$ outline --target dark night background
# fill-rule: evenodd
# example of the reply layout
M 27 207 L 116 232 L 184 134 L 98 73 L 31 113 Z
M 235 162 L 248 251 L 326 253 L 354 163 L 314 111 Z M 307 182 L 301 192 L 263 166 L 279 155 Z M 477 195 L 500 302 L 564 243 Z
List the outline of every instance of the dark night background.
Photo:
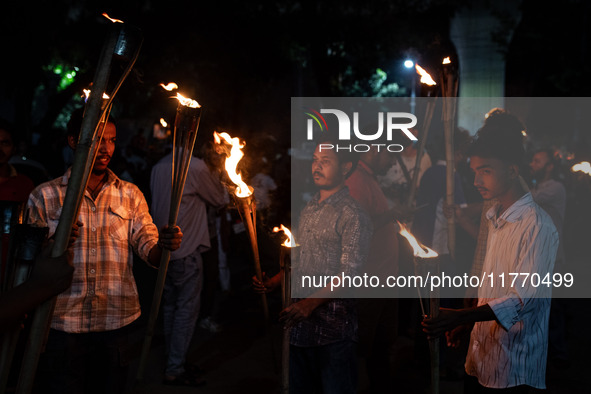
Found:
M 409 95 L 409 78 L 401 64 L 410 55 L 426 68 L 454 49 L 448 35 L 450 18 L 459 7 L 470 7 L 471 1 L 416 0 L 412 1 L 223 1 L 211 2 L 149 1 L 101 2 L 59 1 L 5 2 L 1 11 L 2 51 L 0 94 L 0 115 L 16 123 L 29 140 L 34 132 L 44 136 L 64 123 L 77 96 L 92 80 L 100 51 L 111 23 L 101 16 L 102 12 L 140 28 L 144 35 L 144 43 L 133 73 L 125 82 L 115 101 L 114 116 L 131 120 L 135 128 L 144 127 L 164 115 L 170 106 L 158 83 L 176 81 L 183 91 L 195 98 L 206 108 L 203 127 L 224 127 L 237 133 L 274 135 L 285 145 L 289 131 L 289 97 L 294 96 L 372 96 L 379 90 L 375 83 L 376 68 L 388 75 L 384 85 L 398 83 L 398 88 L 389 95 Z M 582 1 L 543 2 L 526 0 L 521 5 L 522 15 L 512 40 L 508 44 L 499 31 L 497 50 L 505 54 L 507 61 L 506 96 L 585 96 L 589 90 L 588 31 L 590 4 Z M 54 73 L 56 65 L 65 70 L 80 69 L 70 86 L 59 88 L 60 75 Z M 492 2 L 485 2 L 503 26 L 515 23 L 515 17 L 504 13 Z
M 401 63 L 410 56 L 427 69 L 435 67 L 443 56 L 456 53 L 449 34 L 451 18 L 458 9 L 473 6 L 470 0 L 375 0 L 229 1 L 128 0 L 122 1 L 57 0 L 49 1 L 4 1 L 0 8 L 0 115 L 17 125 L 26 144 L 21 153 L 43 165 L 50 179 L 63 173 L 61 154 L 65 126 L 73 109 L 82 106 L 81 92 L 91 84 L 100 53 L 112 25 L 100 14 L 104 12 L 142 30 L 144 39 L 138 60 L 115 99 L 112 113 L 118 124 L 118 149 L 124 148 L 138 132 L 150 139 L 152 124 L 162 117 L 173 120 L 176 102 L 157 85 L 175 81 L 182 93 L 197 100 L 204 108 L 199 137 L 202 142 L 220 129 L 247 140 L 250 152 L 280 152 L 284 160 L 275 168 L 286 170 L 287 177 L 276 179 L 283 193 L 278 199 L 289 209 L 289 162 L 286 153 L 290 143 L 290 98 L 298 96 L 409 96 L 411 79 Z M 522 0 L 520 18 L 505 12 L 492 1 L 480 1 L 499 21 L 500 31 L 492 33 L 496 48 L 506 59 L 505 95 L 513 97 L 587 97 L 591 89 L 591 75 L 589 29 L 591 2 L 580 0 L 546 1 Z M 259 363 L 269 368 L 266 349 L 254 354 L 245 341 L 256 340 L 258 345 L 267 346 L 257 333 L 260 327 L 246 318 L 258 317 L 255 298 L 248 296 L 237 300 L 231 297 L 234 307 L 244 308 L 248 316 L 221 318 L 231 336 L 220 342 L 202 332 L 194 345 L 198 359 L 211 372 L 208 392 L 267 392 L 278 383 L 276 377 L 257 377 Z M 550 392 L 584 392 L 589 344 L 588 317 L 571 325 L 574 369 L 553 376 L 549 383 Z M 565 230 L 572 248 L 588 244 L 587 218 L 591 218 L 587 200 L 572 195 L 569 200 L 573 225 Z M 567 149 L 577 147 L 581 159 L 590 157 L 588 129 L 576 136 L 572 130 L 558 130 L 552 139 Z M 408 390 L 420 378 L 401 364 L 401 388 Z M 235 384 L 215 385 L 233 373 L 252 374 Z M 248 286 L 252 272 L 235 270 L 233 281 Z M 140 296 L 150 293 L 152 273 L 139 272 L 150 280 L 139 284 Z M 588 300 L 574 300 L 572 314 L 588 310 Z M 512 39 L 507 42 L 502 26 L 515 27 Z M 78 68 L 75 76 L 65 83 L 64 75 Z M 146 177 L 135 182 L 146 192 Z M 225 363 L 232 356 L 247 363 Z M 113 66 L 115 76 L 124 63 Z M 142 304 L 145 319 L 149 305 Z M 586 256 L 575 263 L 589 263 Z M 158 381 L 149 392 L 157 392 Z M 579 195 L 590 196 L 588 188 Z M 141 301 L 151 302 L 149 294 Z

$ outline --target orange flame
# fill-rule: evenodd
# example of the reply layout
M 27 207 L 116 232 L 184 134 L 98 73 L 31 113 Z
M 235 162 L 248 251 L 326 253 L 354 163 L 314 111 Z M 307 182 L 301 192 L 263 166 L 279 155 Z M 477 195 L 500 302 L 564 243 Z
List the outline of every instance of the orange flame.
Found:
M 196 101 L 189 98 L 183 96 L 179 93 L 178 92 L 176 97 L 180 104 L 187 107 L 194 108 L 198 108 L 202 106 Z
M 123 21 L 116 19 L 111 18 L 107 13 L 103 13 L 102 16 L 103 16 L 111 21 L 111 22 L 116 23 L 124 23 Z
M 297 246 L 297 245 L 291 231 L 282 224 L 280 224 L 280 227 L 274 227 L 272 232 L 276 232 L 283 231 L 287 237 L 287 238 L 282 245 L 291 248 Z
M 417 239 L 408 231 L 404 225 L 398 222 L 400 229 L 399 233 L 407 239 L 413 249 L 413 255 L 417 257 L 426 258 L 436 257 L 439 255 L 435 251 L 419 243 Z
M 591 165 L 589 162 L 585 161 L 580 163 L 579 163 L 572 166 L 571 170 L 574 172 L 582 172 L 588 174 L 586 175 L 591 175 Z
M 83 89 L 83 91 L 85 98 L 85 102 L 87 101 L 91 92 L 91 90 L 89 89 Z M 104 92 L 102 98 L 105 99 L 109 99 L 109 96 L 105 93 Z
M 168 125 L 166 121 L 162 118 L 160 118 L 160 123 L 163 127 L 167 127 Z
M 415 68 L 417 73 L 421 76 L 420 82 L 425 84 L 428 85 L 432 86 L 436 85 L 436 83 L 428 73 L 422 67 L 417 64 L 415 64 Z
M 178 89 L 178 85 L 177 84 L 173 82 L 170 82 L 166 85 L 165 85 L 162 83 L 159 85 L 163 88 L 168 91 L 172 91 L 174 89 Z
M 451 64 L 451 60 L 449 56 L 447 57 L 445 57 L 442 62 L 442 64 Z
M 241 148 L 244 148 L 245 144 L 241 144 L 238 137 L 232 138 L 227 132 L 218 133 L 214 130 L 214 139 L 216 144 L 221 144 L 223 139 L 227 144 L 231 145 L 231 150 L 225 161 L 225 168 L 231 180 L 236 186 L 235 193 L 237 197 L 241 197 L 243 198 L 252 195 L 252 188 L 247 185 L 242 179 L 241 175 L 236 172 L 237 165 L 244 155 Z

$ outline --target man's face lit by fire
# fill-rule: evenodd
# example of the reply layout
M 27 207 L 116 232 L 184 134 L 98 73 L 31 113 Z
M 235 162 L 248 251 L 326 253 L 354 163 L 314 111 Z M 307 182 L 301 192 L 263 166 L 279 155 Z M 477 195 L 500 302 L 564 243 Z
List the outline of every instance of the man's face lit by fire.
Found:
M 115 150 L 116 132 L 116 128 L 114 124 L 109 122 L 106 126 L 103 135 L 96 157 L 93 168 L 93 173 L 98 174 L 102 173 L 106 170 L 109 163 L 113 155 Z
M 492 158 L 484 158 L 477 156 L 470 157 L 470 168 L 475 172 L 474 185 L 485 200 L 488 200 L 502 196 L 508 192 L 512 188 L 512 183 L 518 175 L 517 166 L 509 165 L 501 160 Z
M 346 171 L 345 165 L 341 165 L 336 154 L 333 149 L 324 149 L 320 150 L 320 145 L 318 145 L 313 155 L 312 170 L 313 179 L 316 186 L 320 188 L 320 189 L 331 190 L 339 186 L 344 183 Z

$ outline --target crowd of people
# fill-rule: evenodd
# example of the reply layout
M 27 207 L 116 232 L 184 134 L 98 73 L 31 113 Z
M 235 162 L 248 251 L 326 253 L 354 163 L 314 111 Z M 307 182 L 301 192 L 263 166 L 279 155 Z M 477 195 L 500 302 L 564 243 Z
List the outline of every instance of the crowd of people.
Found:
M 169 141 L 152 140 L 139 132 L 126 147 L 117 147 L 117 126 L 111 119 L 100 126 L 105 128 L 66 255 L 50 259 L 46 244 L 29 279 L 15 287 L 7 282 L 8 260 L 3 260 L 0 320 L 3 332 L 17 327 L 36 304 L 58 295 L 48 340 L 40 361 L 36 384 L 46 392 L 125 392 L 129 361 L 124 358 L 130 332 L 141 313 L 133 266 L 138 259 L 157 269 L 164 249 L 171 253 L 162 306 L 166 356 L 162 384 L 195 387 L 206 384 L 198 367 L 187 362 L 187 353 L 197 324 L 216 332 L 219 328 L 212 313 L 216 288 L 230 288 L 227 269 L 228 232 L 241 232 L 239 215 L 231 207 L 221 156 L 210 141 L 203 142 L 191 160 L 176 226 L 168 226 L 170 199 L 171 158 Z M 374 147 L 362 154 L 320 148 L 320 143 L 338 145 L 326 135 L 318 141 L 309 172 L 316 192 L 300 212 L 294 212 L 293 230 L 299 244 L 297 259 L 301 272 L 317 276 L 370 274 L 384 277 L 412 270 L 412 255 L 395 222 L 406 223 L 420 243 L 435 250 L 447 272 L 472 274 L 513 272 L 544 273 L 562 272 L 569 257 L 565 250 L 565 223 L 573 186 L 572 176 L 555 147 L 536 146 L 525 140 L 525 127 L 516 117 L 503 109 L 492 109 L 474 137 L 461 128 L 455 134 L 455 203 L 445 203 L 447 162 L 441 143 L 431 143 L 416 167 L 418 148 L 408 143 L 400 156 Z M 425 357 L 426 338 L 442 337 L 442 372 L 465 381 L 464 393 L 484 393 L 491 389 L 520 393 L 544 388 L 547 361 L 569 365 L 564 301 L 525 283 L 518 290 L 491 286 L 467 290 L 463 299 L 442 299 L 438 318 L 421 315 L 416 299 L 398 299 L 394 289 L 388 298 L 351 298 L 331 283 L 296 299 L 278 315 L 279 322 L 290 331 L 290 393 L 357 393 L 358 370 L 367 374 L 371 393 L 394 392 L 392 373 L 394 344 L 399 334 L 415 338 L 419 358 Z M 69 164 L 76 145 L 83 113 L 74 113 L 68 127 L 63 158 L 65 174 L 46 174 L 47 179 L 26 177 L 34 172 L 14 159 L 18 135 L 8 122 L 0 123 L 0 194 L 4 218 L 26 210 L 26 220 L 31 226 L 48 228 L 47 238 L 51 240 L 58 224 L 70 175 Z M 284 156 L 261 150 L 245 171 L 260 205 L 259 227 L 290 223 L 289 204 L 289 179 Z M 279 288 L 284 271 L 251 281 L 255 292 L 270 293 Z M 456 222 L 456 246 L 453 256 L 448 247 L 447 220 L 453 216 Z M 419 172 L 415 199 L 408 200 L 414 172 Z M 3 247 L 9 243 L 10 231 L 3 231 Z M 588 194 L 589 181 L 579 189 Z

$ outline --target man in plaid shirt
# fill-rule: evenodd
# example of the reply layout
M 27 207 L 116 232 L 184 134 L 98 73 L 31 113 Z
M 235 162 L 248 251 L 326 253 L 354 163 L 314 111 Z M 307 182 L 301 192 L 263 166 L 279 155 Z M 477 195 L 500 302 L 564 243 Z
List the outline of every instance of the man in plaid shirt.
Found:
M 79 236 L 71 247 L 75 270 L 71 287 L 58 296 L 46 350 L 40 361 L 39 376 L 44 388 L 50 392 L 72 393 L 101 392 L 115 393 L 124 392 L 127 370 L 124 355 L 130 326 L 141 314 L 137 289 L 132 270 L 134 252 L 151 266 L 158 266 L 163 249 L 175 250 L 180 247 L 182 234 L 178 226 L 162 229 L 160 235 L 151 218 L 144 196 L 135 185 L 121 180 L 107 167 L 115 151 L 116 129 L 112 122 L 107 122 L 80 209 L 78 218 Z M 49 227 L 49 237 L 54 234 L 59 220 L 70 174 L 69 169 L 63 176 L 39 186 L 31 193 L 28 204 L 29 222 L 35 225 Z M 81 124 L 81 117 L 78 113 L 69 124 L 68 143 L 73 149 L 76 145 L 76 136 Z

